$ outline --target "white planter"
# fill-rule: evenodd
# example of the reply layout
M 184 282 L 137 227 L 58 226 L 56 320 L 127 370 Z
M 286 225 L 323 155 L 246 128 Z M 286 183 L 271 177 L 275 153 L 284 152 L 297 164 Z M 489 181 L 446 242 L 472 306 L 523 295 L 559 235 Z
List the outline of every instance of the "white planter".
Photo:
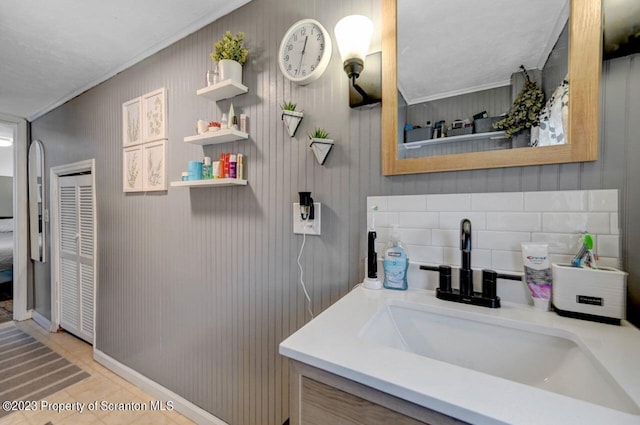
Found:
M 218 72 L 220 81 L 231 80 L 242 84 L 242 65 L 238 62 L 233 60 L 223 59 L 218 62 Z
M 317 160 L 320 165 L 324 165 L 328 156 L 331 151 L 335 140 L 331 139 L 311 138 L 310 148 L 311 148 Z
M 295 134 L 297 129 L 303 118 L 303 112 L 293 111 L 287 110 L 283 110 L 282 115 L 282 119 L 288 131 L 288 133 L 292 138 Z

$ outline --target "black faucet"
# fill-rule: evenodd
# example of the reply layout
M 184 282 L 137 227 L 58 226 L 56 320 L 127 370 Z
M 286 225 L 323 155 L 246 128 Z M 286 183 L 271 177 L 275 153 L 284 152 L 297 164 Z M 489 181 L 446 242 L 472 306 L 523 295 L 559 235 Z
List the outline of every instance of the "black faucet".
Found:
M 492 270 L 483 270 L 482 275 L 482 292 L 474 292 L 473 281 L 473 272 L 471 268 L 472 229 L 470 220 L 466 218 L 461 220 L 460 231 L 461 266 L 459 272 L 459 289 L 453 289 L 451 283 L 451 267 L 446 265 L 441 265 L 437 267 L 421 265 L 420 270 L 439 272 L 439 286 L 436 290 L 436 297 L 444 300 L 493 308 L 500 308 L 500 297 L 497 296 L 496 286 L 498 277 L 517 280 L 521 280 L 519 276 L 513 277 L 509 275 L 499 274 Z
M 461 255 L 461 267 L 459 273 L 460 293 L 464 296 L 473 296 L 473 272 L 471 268 L 472 233 L 470 220 L 465 218 L 461 220 L 460 229 L 460 235 L 461 241 L 460 245 Z

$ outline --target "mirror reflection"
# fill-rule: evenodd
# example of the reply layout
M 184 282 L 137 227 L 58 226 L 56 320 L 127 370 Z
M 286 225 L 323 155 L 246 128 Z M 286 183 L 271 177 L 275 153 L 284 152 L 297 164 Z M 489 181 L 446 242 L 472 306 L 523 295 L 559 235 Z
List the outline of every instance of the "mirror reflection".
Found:
M 569 0 L 494 0 L 490 1 L 456 0 L 430 3 L 426 13 L 430 18 L 424 23 L 424 3 L 417 0 L 400 0 L 397 5 L 398 159 L 425 157 L 568 143 L 562 124 L 567 127 L 568 108 L 562 99 L 568 99 L 568 89 L 563 83 L 568 73 L 568 30 Z M 528 106 L 532 98 L 539 104 L 533 121 L 537 121 L 539 111 L 547 113 L 546 121 L 533 128 L 533 138 L 526 127 L 531 125 L 531 119 L 522 121 L 514 112 L 505 121 L 505 115 L 520 102 L 520 107 Z M 557 99 L 546 108 L 544 100 L 532 91 L 536 85 L 544 94 L 544 99 Z M 553 107 L 553 125 L 548 125 Z M 503 125 L 493 126 L 502 119 Z
M 42 143 L 38 140 L 34 140 L 31 144 L 29 149 L 28 170 L 30 231 L 31 260 L 45 262 L 45 218 L 46 213 L 45 200 L 44 157 L 44 151 Z

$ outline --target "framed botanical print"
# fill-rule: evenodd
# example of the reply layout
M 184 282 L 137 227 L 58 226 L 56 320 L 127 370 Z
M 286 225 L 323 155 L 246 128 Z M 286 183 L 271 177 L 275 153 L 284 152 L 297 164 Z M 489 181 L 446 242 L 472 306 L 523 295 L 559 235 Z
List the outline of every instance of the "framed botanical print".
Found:
M 134 147 L 123 148 L 123 192 L 138 192 L 143 191 L 143 146 L 134 146 Z
M 163 140 L 149 143 L 143 145 L 143 189 L 146 191 L 162 191 L 167 190 L 167 185 L 166 172 L 167 168 L 166 159 L 166 140 Z
M 122 104 L 123 147 L 131 146 L 142 143 L 141 125 L 142 123 L 142 97 L 137 97 L 139 98 L 132 99 Z
M 162 88 L 149 93 L 142 96 L 142 142 L 148 142 L 160 140 L 167 138 L 167 92 L 166 88 Z

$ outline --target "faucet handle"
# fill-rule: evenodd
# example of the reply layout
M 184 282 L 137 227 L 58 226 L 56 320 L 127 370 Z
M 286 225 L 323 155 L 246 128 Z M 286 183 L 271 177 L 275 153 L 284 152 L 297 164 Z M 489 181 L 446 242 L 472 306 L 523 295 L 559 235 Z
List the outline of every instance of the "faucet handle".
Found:
M 482 272 L 482 295 L 484 298 L 495 299 L 497 296 L 497 280 L 498 274 L 494 270 L 484 269 Z

